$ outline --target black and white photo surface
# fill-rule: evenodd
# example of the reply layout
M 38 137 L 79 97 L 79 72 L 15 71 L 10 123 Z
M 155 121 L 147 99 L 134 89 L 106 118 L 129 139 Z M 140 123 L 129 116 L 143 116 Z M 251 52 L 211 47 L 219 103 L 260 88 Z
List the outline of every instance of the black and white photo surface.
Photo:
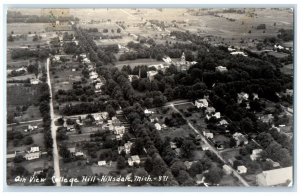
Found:
M 204 189 L 208 187 L 289 187 L 293 185 L 294 155 L 293 121 L 294 57 L 294 8 L 120 8 L 41 8 L 9 8 L 6 15 L 6 93 L 7 98 L 6 163 L 6 182 L 8 186 L 116 186 L 129 187 L 142 186 L 146 187 L 163 186 L 169 187 L 188 186 Z

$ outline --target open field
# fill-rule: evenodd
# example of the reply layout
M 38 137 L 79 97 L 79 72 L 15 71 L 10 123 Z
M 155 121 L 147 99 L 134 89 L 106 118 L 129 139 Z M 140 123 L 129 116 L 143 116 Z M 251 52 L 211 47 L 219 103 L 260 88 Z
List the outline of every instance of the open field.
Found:
M 50 24 L 48 23 L 8 23 L 7 26 L 7 33 L 11 33 L 12 30 L 14 33 L 15 34 L 21 34 L 31 32 L 33 35 L 36 31 L 36 33 L 41 33 L 45 32 L 45 28 Z
M 33 104 L 37 102 L 39 98 L 39 85 L 34 85 L 27 87 L 21 84 L 8 84 L 7 87 L 7 100 L 9 100 L 7 104 L 16 106 L 17 105 L 22 105 Z
M 116 62 L 116 65 L 115 66 L 119 69 L 121 69 L 123 66 L 128 65 L 132 68 L 137 67 L 135 66 L 146 65 L 151 65 L 163 63 L 163 61 L 159 61 L 152 59 L 135 59 L 137 60 L 132 60 L 120 61 Z
M 53 88 L 53 90 L 52 90 L 54 93 L 58 91 L 60 89 L 64 90 L 68 90 L 72 89 L 73 82 L 82 80 L 81 79 L 81 75 L 82 77 L 81 71 L 73 71 L 70 69 L 60 69 L 53 71 L 55 73 L 50 76 L 52 76 L 51 81 Z

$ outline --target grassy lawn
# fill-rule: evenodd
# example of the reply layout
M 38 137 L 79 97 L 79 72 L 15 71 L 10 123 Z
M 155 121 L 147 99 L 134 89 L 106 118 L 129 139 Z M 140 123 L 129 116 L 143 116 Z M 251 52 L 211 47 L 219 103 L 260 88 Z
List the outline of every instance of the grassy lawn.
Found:
M 104 130 L 102 130 L 101 125 L 99 126 L 91 126 L 87 127 L 85 126 L 81 127 L 81 130 L 83 134 L 86 133 L 93 133 L 99 131 L 103 131 L 104 133 Z
M 169 127 L 165 129 L 162 129 L 160 132 L 160 134 L 163 138 L 168 137 L 172 138 L 179 137 L 186 137 L 190 135 L 188 134 L 195 134 L 195 132 L 187 125 L 183 125 L 178 128 L 173 127 Z
M 116 164 L 116 162 L 112 162 L 112 165 L 110 166 L 99 166 L 95 164 L 94 164 L 91 166 L 90 167 L 92 171 L 93 175 L 98 174 L 98 175 L 102 174 L 106 175 L 110 174 L 108 173 L 112 171 L 117 171 Z
M 78 81 L 80 81 L 82 76 L 81 71 L 72 71 L 72 69 L 60 69 L 54 71 L 54 74 L 51 74 L 51 82 L 53 87 L 52 91 L 55 92 L 59 90 L 60 89 L 64 90 L 68 90 L 72 89 L 72 86 L 73 82 Z
M 81 179 L 82 176 L 92 176 L 93 174 L 92 170 L 91 170 L 90 166 L 86 165 L 85 161 L 84 160 L 81 160 L 72 162 L 68 163 L 63 163 L 61 160 L 60 165 L 60 172 L 61 176 L 68 177 L 76 178 Z M 83 183 L 79 182 L 81 183 L 75 183 L 72 185 L 84 185 L 87 183 Z
M 42 168 L 48 168 L 46 167 L 51 166 L 53 165 L 51 161 L 50 161 L 46 158 L 42 158 L 38 159 L 29 161 L 26 161 L 22 162 L 22 166 L 26 168 L 26 170 L 27 170 L 31 173 L 35 172 L 34 171 L 34 169 L 41 167 Z
M 223 151 L 220 153 L 222 157 L 226 160 L 228 160 L 234 158 L 239 155 L 239 150 L 238 148 L 234 148 L 229 150 L 226 149 L 226 151 Z
M 76 134 L 71 134 L 73 135 L 69 134 L 68 137 L 69 137 L 68 142 L 72 142 L 70 143 L 76 142 L 74 143 L 79 142 L 86 141 L 90 141 L 90 136 L 89 132 L 88 134 L 80 134 L 74 133 Z

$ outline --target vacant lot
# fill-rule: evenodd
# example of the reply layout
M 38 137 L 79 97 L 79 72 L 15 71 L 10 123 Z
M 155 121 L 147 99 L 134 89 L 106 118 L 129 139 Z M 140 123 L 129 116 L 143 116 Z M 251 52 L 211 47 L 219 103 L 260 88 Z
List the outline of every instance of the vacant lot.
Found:
M 72 89 L 73 82 L 82 80 L 81 79 L 81 72 L 79 71 L 73 71 L 70 69 L 64 69 L 60 70 L 57 70 L 53 71 L 54 73 L 52 76 L 51 81 L 53 88 L 52 92 L 56 92 L 61 89 L 64 90 L 68 90 Z
M 50 166 L 52 166 L 52 162 L 50 161 L 46 158 L 42 158 L 38 159 L 29 161 L 24 161 L 22 164 L 25 168 L 26 169 L 31 173 L 33 174 L 34 170 L 34 169 L 39 168 L 46 168 Z
M 18 34 L 29 33 L 29 32 L 33 34 L 36 33 L 41 33 L 45 32 L 45 28 L 50 24 L 47 23 L 11 23 L 7 24 L 7 33 L 11 33 L 13 30 L 14 34 Z
M 30 105 L 38 102 L 39 97 L 40 97 L 39 85 L 24 86 L 23 84 L 8 84 L 7 87 L 7 105 L 12 105 L 16 106 L 17 105 Z

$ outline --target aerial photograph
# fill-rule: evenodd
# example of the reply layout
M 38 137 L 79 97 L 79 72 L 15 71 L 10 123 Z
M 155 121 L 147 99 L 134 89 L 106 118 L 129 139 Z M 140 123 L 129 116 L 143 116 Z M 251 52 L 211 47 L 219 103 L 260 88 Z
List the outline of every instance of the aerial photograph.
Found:
M 196 187 L 200 190 L 210 187 L 292 187 L 294 179 L 294 8 L 249 8 L 110 8 L 19 8 L 9 7 L 5 15 L 6 69 L 6 127 L 4 131 L 6 147 L 5 157 L 6 181 L 7 186 L 34 186 L 73 187 L 77 186 L 122 187 Z

